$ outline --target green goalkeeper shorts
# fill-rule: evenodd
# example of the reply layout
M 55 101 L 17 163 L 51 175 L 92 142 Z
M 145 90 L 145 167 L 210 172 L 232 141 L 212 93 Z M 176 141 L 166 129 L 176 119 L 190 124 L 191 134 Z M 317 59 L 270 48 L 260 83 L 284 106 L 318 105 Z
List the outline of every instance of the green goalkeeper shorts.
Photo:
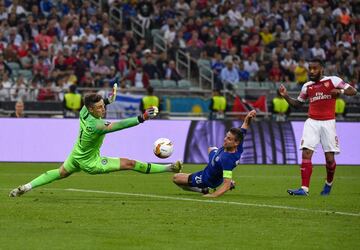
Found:
M 100 157 L 96 158 L 92 161 L 87 161 L 85 162 L 74 159 L 74 158 L 71 154 L 66 160 L 64 163 L 64 167 L 67 172 L 70 173 L 77 172 L 81 170 L 90 174 L 98 174 L 107 173 L 119 170 L 120 168 L 120 158 L 106 157 Z

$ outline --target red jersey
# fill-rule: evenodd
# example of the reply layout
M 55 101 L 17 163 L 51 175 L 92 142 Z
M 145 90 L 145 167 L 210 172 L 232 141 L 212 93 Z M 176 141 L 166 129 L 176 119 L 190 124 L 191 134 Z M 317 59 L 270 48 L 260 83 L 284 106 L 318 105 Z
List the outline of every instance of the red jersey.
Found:
M 341 89 L 347 89 L 350 85 L 346 83 L 340 78 L 336 76 L 324 76 L 322 79 L 316 82 L 310 81 L 304 84 L 298 97 L 297 100 L 301 102 L 305 102 L 309 98 L 309 104 L 308 117 L 317 120 L 328 120 L 335 119 L 335 108 L 336 98 L 331 96 L 331 90 L 336 88 Z

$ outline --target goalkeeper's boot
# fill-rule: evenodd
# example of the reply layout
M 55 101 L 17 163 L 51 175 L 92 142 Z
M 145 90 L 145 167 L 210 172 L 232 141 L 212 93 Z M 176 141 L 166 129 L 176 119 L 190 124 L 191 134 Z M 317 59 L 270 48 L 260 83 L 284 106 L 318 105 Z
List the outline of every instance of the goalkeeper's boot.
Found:
M 171 164 L 170 167 L 170 169 L 173 171 L 171 172 L 180 173 L 182 170 L 183 166 L 181 161 L 176 161 L 176 162 Z
M 20 186 L 14 189 L 9 193 L 9 197 L 18 197 L 24 194 L 26 191 L 25 187 L 23 185 L 21 186 Z
M 325 183 L 324 187 L 320 194 L 323 196 L 325 196 L 329 195 L 331 191 L 332 185 L 330 185 L 327 183 Z
M 298 189 L 288 189 L 287 191 L 289 195 L 300 196 L 307 196 L 310 194 L 303 189 L 301 188 Z

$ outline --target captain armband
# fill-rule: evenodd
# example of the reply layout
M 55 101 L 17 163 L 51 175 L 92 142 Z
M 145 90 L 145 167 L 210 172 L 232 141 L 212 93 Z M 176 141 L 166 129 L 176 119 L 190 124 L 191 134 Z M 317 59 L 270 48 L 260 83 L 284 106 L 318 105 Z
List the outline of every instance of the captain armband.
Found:
M 227 178 L 232 179 L 232 171 L 224 170 L 223 171 L 223 178 Z

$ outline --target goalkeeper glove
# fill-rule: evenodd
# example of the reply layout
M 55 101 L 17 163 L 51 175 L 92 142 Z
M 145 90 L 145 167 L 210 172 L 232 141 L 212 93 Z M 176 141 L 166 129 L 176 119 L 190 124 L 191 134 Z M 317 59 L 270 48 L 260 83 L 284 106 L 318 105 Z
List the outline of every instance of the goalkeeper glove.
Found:
M 113 86 L 113 89 L 112 94 L 108 97 L 108 101 L 110 105 L 112 103 L 116 100 L 117 92 L 117 84 L 116 82 Z
M 139 116 L 139 122 L 142 122 L 146 120 L 152 119 L 156 117 L 159 111 L 157 107 L 153 106 L 153 107 L 146 109 L 144 113 L 143 114 Z

